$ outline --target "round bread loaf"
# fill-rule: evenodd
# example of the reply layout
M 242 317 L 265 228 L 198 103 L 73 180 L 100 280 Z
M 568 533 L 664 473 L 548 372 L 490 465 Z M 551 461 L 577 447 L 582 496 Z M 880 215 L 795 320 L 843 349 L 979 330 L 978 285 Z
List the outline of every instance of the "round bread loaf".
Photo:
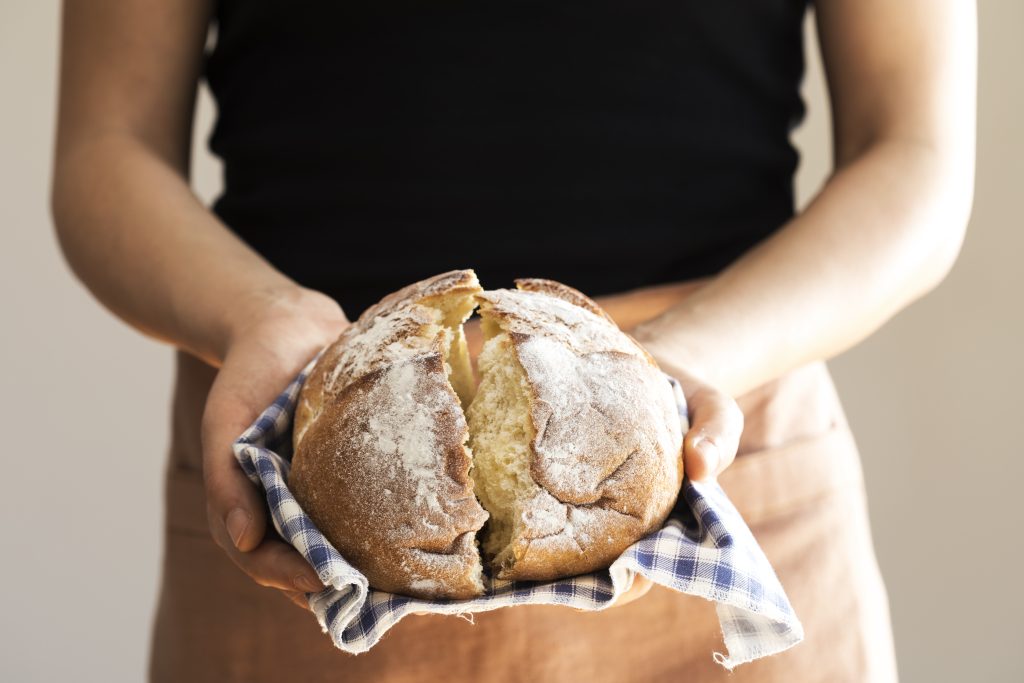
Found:
M 363 313 L 319 358 L 301 391 L 294 421 L 294 455 L 289 484 L 296 498 L 327 538 L 378 589 L 425 598 L 469 598 L 484 592 L 483 565 L 500 580 L 549 580 L 606 568 L 626 547 L 661 526 L 677 498 L 682 479 L 682 426 L 671 388 L 652 358 L 590 299 L 570 287 L 549 280 L 516 280 L 517 290 L 482 291 L 472 270 L 444 273 L 397 291 Z M 484 343 L 478 359 L 479 381 L 474 378 L 461 325 L 479 305 Z

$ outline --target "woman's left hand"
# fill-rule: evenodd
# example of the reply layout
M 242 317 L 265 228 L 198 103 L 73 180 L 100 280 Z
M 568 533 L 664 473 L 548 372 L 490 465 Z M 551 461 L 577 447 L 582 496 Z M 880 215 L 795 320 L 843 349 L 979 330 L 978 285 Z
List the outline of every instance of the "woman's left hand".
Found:
M 686 400 L 690 424 L 684 439 L 684 475 L 694 481 L 713 480 L 731 464 L 735 458 L 744 425 L 744 415 L 733 398 L 700 377 L 699 372 L 687 365 L 686 361 L 678 358 L 671 348 L 666 348 L 642 328 L 626 330 L 655 358 L 662 370 L 679 381 Z

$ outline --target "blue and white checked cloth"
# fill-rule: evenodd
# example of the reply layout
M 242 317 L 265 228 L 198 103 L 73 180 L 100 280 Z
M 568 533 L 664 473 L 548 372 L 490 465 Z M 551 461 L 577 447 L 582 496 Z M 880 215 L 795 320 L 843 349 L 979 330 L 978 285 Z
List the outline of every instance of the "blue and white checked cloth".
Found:
M 523 604 L 555 604 L 586 610 L 603 610 L 630 587 L 638 573 L 661 585 L 715 602 L 728 655 L 713 653 L 714 659 L 728 669 L 788 649 L 803 639 L 802 628 L 774 572 L 742 518 L 718 485 L 684 481 L 678 504 L 662 528 L 629 547 L 607 570 L 552 582 L 490 582 L 486 595 L 472 600 L 424 600 L 371 589 L 366 578 L 337 552 L 299 506 L 286 484 L 291 462 L 291 419 L 300 389 L 312 362 L 234 444 L 234 453 L 247 476 L 264 489 L 276 530 L 310 562 L 327 588 L 307 598 L 322 628 L 338 648 L 355 654 L 367 651 L 398 621 L 415 612 L 463 615 Z M 670 377 L 682 417 L 686 418 L 685 400 L 676 380 Z

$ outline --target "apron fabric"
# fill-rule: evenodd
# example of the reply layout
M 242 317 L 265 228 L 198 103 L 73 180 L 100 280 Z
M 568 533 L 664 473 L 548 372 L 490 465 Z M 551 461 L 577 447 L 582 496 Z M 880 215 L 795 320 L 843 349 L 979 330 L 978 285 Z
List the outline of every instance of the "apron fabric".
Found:
M 897 680 L 886 596 L 872 547 L 858 452 L 826 365 L 816 361 L 737 398 L 746 420 L 737 460 L 719 479 L 722 486 L 741 513 L 778 574 L 805 629 L 805 641 L 785 653 L 740 666 L 731 674 L 713 661 L 712 654 L 724 649 L 713 603 L 655 586 L 647 595 L 627 605 L 592 614 L 554 606 L 523 606 L 476 614 L 472 623 L 459 617 L 434 615 L 404 618 L 369 652 L 355 656 L 337 650 L 309 612 L 298 608 L 275 590 L 261 587 L 241 572 L 210 538 L 206 519 L 199 434 L 201 411 L 216 370 L 179 351 L 173 411 L 172 443 L 166 481 L 166 528 L 162 584 L 153 633 L 150 667 L 151 681 L 380 681 L 400 683 L 426 681 L 680 681 L 883 683 Z

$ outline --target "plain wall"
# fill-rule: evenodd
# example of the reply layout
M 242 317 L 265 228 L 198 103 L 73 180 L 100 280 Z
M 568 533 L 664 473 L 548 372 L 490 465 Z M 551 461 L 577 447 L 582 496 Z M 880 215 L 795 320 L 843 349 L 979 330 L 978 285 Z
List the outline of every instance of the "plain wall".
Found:
M 104 311 L 70 275 L 57 249 L 47 209 L 54 121 L 59 15 L 56 1 L 6 2 L 0 7 L 0 291 L 2 306 L 2 416 L 6 447 L 0 508 L 5 531 L 0 593 L 0 679 L 14 681 L 129 681 L 143 679 L 160 562 L 161 477 L 166 451 L 172 351 L 142 337 Z M 1024 385 L 1023 229 L 1019 208 L 1024 176 L 1024 82 L 1020 70 L 1024 62 L 1024 2 L 991 0 L 981 2 L 979 151 L 975 210 L 961 258 L 950 276 L 933 294 L 906 310 L 868 341 L 831 363 L 864 458 L 877 551 L 890 593 L 901 673 L 906 681 L 1024 681 L 1024 594 L 1019 586 L 1023 554 L 1018 486 L 1024 475 L 1024 452 L 1013 431 L 1018 423 L 1018 387 Z M 797 187 L 803 203 L 820 184 L 829 167 L 828 109 L 814 46 L 806 87 L 810 117 L 796 137 L 804 155 Z M 220 171 L 202 148 L 212 115 L 208 97 L 198 107 L 195 183 L 201 197 L 215 196 Z

